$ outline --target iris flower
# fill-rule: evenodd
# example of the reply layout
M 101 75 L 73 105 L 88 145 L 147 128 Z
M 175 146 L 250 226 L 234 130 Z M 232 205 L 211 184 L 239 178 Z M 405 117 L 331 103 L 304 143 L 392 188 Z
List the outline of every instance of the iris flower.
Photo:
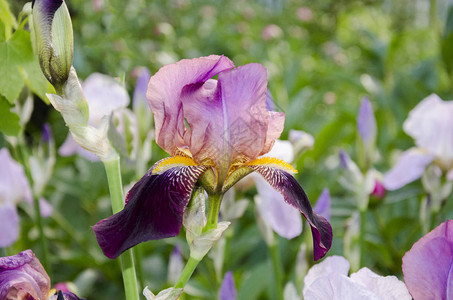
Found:
M 383 184 L 387 190 L 396 190 L 413 181 L 421 177 L 429 165 L 433 163 L 445 174 L 448 180 L 453 180 L 453 117 L 453 101 L 444 101 L 435 94 L 432 94 L 419 103 L 410 113 L 403 125 L 404 131 L 414 139 L 417 147 L 412 148 L 404 152 L 399 159 L 394 167 L 385 175 Z
M 332 228 L 327 220 L 313 211 L 307 196 L 293 175 L 297 171 L 289 164 L 279 159 L 261 156 L 268 153 L 283 130 L 284 113 L 269 111 L 266 107 L 267 79 L 266 69 L 261 64 L 250 64 L 236 68 L 227 57 L 214 55 L 183 61 L 162 67 L 149 81 L 147 97 L 154 116 L 156 143 L 172 156 L 156 162 L 128 193 L 124 209 L 118 213 L 97 223 L 93 228 L 100 246 L 107 258 L 116 258 L 125 250 L 141 242 L 175 236 L 179 234 L 182 224 L 184 212 L 195 186 L 201 186 L 208 193 L 210 207 L 219 206 L 222 195 L 240 179 L 254 171 L 261 175 L 271 186 L 282 194 L 285 201 L 299 210 L 309 222 L 313 237 L 315 261 L 322 258 L 330 248 L 332 241 Z
M 313 266 L 309 271 L 304 279 L 304 287 L 303 291 L 304 299 L 313 300 L 318 300 L 330 299 L 334 300 L 347 299 L 380 299 L 399 300 L 403 299 L 408 300 L 411 298 L 405 285 L 396 276 L 381 276 L 366 268 L 362 268 L 357 272 L 353 273 L 348 276 L 350 266 L 348 261 L 344 257 L 338 256 L 330 256 L 320 263 Z M 425 298 L 429 300 L 435 298 Z
M 23 201 L 27 202 L 30 206 L 34 205 L 32 195 L 32 191 L 22 166 L 12 158 L 9 152 L 5 147 L 0 150 L 0 237 L 0 247 L 7 247 L 13 244 L 19 237 L 19 217 L 16 206 L 18 202 Z M 52 212 L 52 208 L 48 202 L 44 199 L 40 199 L 39 202 L 41 210 L 41 214 L 44 218 L 50 216 Z
M 402 268 L 405 282 L 410 293 L 414 299 L 453 299 L 453 282 L 452 278 L 453 272 L 453 220 L 448 220 L 440 225 L 417 241 L 408 252 L 407 251 L 403 258 Z
M 50 290 L 50 279 L 45 270 L 38 259 L 31 250 L 26 250 L 13 256 L 4 257 L 0 257 L 0 299 L 16 299 L 39 300 L 55 300 L 59 299 L 66 300 L 80 300 L 76 295 L 71 292 L 56 291 L 55 289 Z

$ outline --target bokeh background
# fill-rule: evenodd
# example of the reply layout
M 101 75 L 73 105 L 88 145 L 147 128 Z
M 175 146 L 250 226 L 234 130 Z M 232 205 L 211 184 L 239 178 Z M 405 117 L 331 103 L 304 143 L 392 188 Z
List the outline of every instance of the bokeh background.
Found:
M 300 156 L 294 164 L 299 171 L 297 178 L 313 201 L 328 187 L 332 197 L 332 225 L 334 232 L 333 246 L 328 255 L 343 255 L 343 238 L 355 206 L 352 194 L 340 184 L 339 150 L 344 149 L 353 159 L 357 158 L 357 142 L 356 117 L 362 97 L 368 97 L 373 105 L 378 127 L 377 147 L 380 155 L 374 167 L 384 173 L 394 164 L 396 155 L 415 144 L 402 130 L 402 124 L 413 107 L 432 92 L 444 99 L 453 99 L 453 26 L 452 1 L 421 0 L 373 1 L 338 0 L 304 1 L 284 0 L 226 1 L 66 0 L 74 27 L 74 66 L 82 80 L 95 71 L 121 78 L 132 96 L 139 66 L 146 66 L 153 74 L 162 66 L 182 59 L 217 54 L 228 56 L 237 66 L 253 62 L 262 63 L 268 69 L 268 85 L 278 110 L 286 113 L 285 129 L 281 139 L 287 139 L 289 129 L 303 130 L 315 136 L 314 148 Z M 76 156 L 59 157 L 45 195 L 54 208 L 53 216 L 45 220 L 45 233 L 49 240 L 52 282 L 73 281 L 84 289 L 83 295 L 89 299 L 121 299 L 122 281 L 118 261 L 111 261 L 102 255 L 90 226 L 111 214 L 106 176 L 102 164 Z M 367 226 L 364 265 L 383 275 L 401 276 L 401 257 L 423 234 L 419 224 L 420 202 L 424 194 L 419 180 L 399 190 L 387 193 L 383 199 L 372 199 L 366 215 Z M 251 200 L 244 216 L 235 223 L 229 239 L 224 270 L 233 270 L 239 299 L 272 299 L 273 291 L 269 253 L 256 224 L 253 205 Z M 168 259 L 175 243 L 183 247 L 183 255 L 189 255 L 182 233 L 178 238 L 143 243 L 137 247 L 141 262 L 138 270 L 142 284 L 155 291 L 168 287 L 167 278 Z M 30 146 L 39 140 L 43 123 L 50 123 L 57 148 L 63 143 L 68 131 L 61 116 L 36 96 L 33 116 L 24 131 Z M 222 279 L 216 277 L 212 261 L 205 259 L 190 282 L 194 296 L 185 295 L 186 299 L 215 299 Z M 279 238 L 285 281 L 293 279 L 300 243 L 311 243 L 306 227 L 301 236 L 291 240 Z M 33 218 L 21 207 L 21 239 L 7 250 L 12 254 L 31 247 L 39 257 L 38 234 Z M 453 218 L 453 201 L 451 195 L 440 213 L 439 220 Z M 126 185 L 139 179 L 141 175 L 124 165 L 123 181 Z M 8 0 L 12 11 L 17 16 L 26 2 L 22 0 Z M 152 163 L 167 155 L 153 142 Z M 252 189 L 239 196 L 251 199 L 256 192 Z M 6 145 L 6 139 L 1 137 L 0 145 Z

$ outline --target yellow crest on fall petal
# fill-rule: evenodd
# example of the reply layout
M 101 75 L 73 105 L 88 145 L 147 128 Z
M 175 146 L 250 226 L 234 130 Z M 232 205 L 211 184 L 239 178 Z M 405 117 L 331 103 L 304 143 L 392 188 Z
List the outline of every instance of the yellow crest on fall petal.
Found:
M 295 174 L 299 172 L 290 164 L 283 160 L 277 158 L 271 157 L 262 157 L 254 160 L 245 164 L 245 166 L 260 165 L 265 165 L 277 168 L 292 174 Z
M 176 167 L 187 166 L 197 166 L 197 164 L 192 158 L 184 156 L 173 156 L 175 157 L 171 157 L 163 159 L 156 163 L 152 171 L 153 175 L 162 173 L 169 169 Z

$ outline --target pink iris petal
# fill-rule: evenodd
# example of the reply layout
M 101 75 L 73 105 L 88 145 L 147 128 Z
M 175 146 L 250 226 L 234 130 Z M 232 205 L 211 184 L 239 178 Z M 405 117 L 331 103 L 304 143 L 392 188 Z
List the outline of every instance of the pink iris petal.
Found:
M 411 182 L 421 177 L 424 172 L 425 168 L 434 160 L 434 156 L 430 154 L 419 151 L 415 149 L 411 149 L 404 152 L 399 159 L 396 165 L 384 176 L 383 185 L 387 190 L 394 190 L 398 189 Z
M 184 116 L 190 126 L 190 130 L 186 131 L 184 137 L 185 143 L 189 148 L 195 160 L 200 162 L 208 158 L 213 159 L 219 167 L 227 168 L 232 161 L 241 154 L 253 159 L 262 154 L 269 151 L 273 144 L 276 137 L 280 135 L 283 128 L 283 119 L 277 121 L 278 117 L 284 115 L 280 113 L 272 113 L 272 118 L 276 119 L 275 123 L 270 124 L 271 118 L 271 112 L 267 111 L 266 106 L 267 77 L 265 68 L 258 64 L 251 64 L 219 73 L 219 81 L 210 80 L 200 87 L 196 85 L 189 86 L 184 89 L 181 96 Z
M 453 299 L 453 220 L 449 220 L 441 224 L 433 230 L 424 236 L 412 246 L 411 250 L 404 255 L 402 267 L 405 281 L 410 293 L 414 299 Z
M 123 210 L 106 219 L 99 221 L 93 228 L 99 245 L 106 256 L 113 259 L 117 257 L 123 252 L 141 242 L 175 236 L 179 234 L 182 224 L 184 210 L 189 200 L 193 188 L 200 175 L 206 170 L 206 166 L 180 166 L 171 168 L 160 174 L 152 175 L 153 167 L 139 180 L 129 192 L 126 198 L 126 204 Z
M 410 135 L 415 139 L 416 145 L 427 150 L 431 154 L 441 160 L 445 167 L 449 167 L 453 160 L 453 101 L 442 101 L 437 95 L 432 94 L 419 103 L 410 113 L 403 126 L 406 133 Z
M 50 279 L 39 261 L 30 249 L 13 256 L 0 257 L 0 299 L 30 299 L 29 296 L 34 297 L 31 299 L 47 299 L 50 288 Z
M 267 75 L 266 70 L 260 64 L 251 64 L 234 69 L 231 61 L 224 57 L 211 56 L 202 58 L 182 61 L 164 67 L 151 78 L 147 95 L 151 108 L 155 115 L 157 143 L 170 154 L 174 154 L 177 148 L 188 148 L 196 162 L 199 163 L 208 158 L 214 161 L 218 168 L 225 172 L 231 162 L 239 156 L 243 155 L 251 159 L 268 152 L 272 147 L 274 141 L 283 131 L 284 113 L 268 111 L 266 107 Z M 218 73 L 218 82 L 210 78 Z
M 5 204 L 0 204 L 0 248 L 11 246 L 18 238 L 19 234 L 19 217 L 17 213 L 15 205 L 3 203 Z
M 299 210 L 285 202 L 282 194 L 277 191 L 273 188 L 260 176 L 256 174 L 252 174 L 254 178 L 260 201 L 255 203 L 259 211 L 265 222 L 267 222 L 276 233 L 282 237 L 290 239 L 300 235 L 302 231 L 302 222 Z
M 317 260 L 321 259 L 327 253 L 331 246 L 332 242 L 332 230 L 331 226 L 327 220 L 313 211 L 309 200 L 303 189 L 292 175 L 280 169 L 265 165 L 252 165 L 248 166 L 261 175 L 271 186 L 282 194 L 286 202 L 299 210 L 307 220 L 311 227 L 313 239 L 314 255 L 314 259 Z
M 182 103 L 180 97 L 182 91 L 185 86 L 193 84 L 202 84 L 212 77 L 223 71 L 234 67 L 233 63 L 227 58 L 223 56 L 211 55 L 211 56 L 194 59 L 188 59 L 182 60 L 177 63 L 162 67 L 150 80 L 148 86 L 147 98 L 155 118 L 155 126 L 156 140 L 157 144 L 171 155 L 179 147 L 185 146 L 182 142 L 184 125 L 184 118 L 182 118 Z
M 236 290 L 233 275 L 231 271 L 228 271 L 225 275 L 220 288 L 219 295 L 219 299 L 222 300 L 235 300 L 236 298 Z

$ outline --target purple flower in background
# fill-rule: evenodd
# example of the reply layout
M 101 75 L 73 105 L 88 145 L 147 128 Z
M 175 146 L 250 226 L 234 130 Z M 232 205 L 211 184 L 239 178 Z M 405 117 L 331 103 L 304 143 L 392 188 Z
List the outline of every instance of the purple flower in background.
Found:
M 70 292 L 63 292 L 50 289 L 50 279 L 45 270 L 38 259 L 31 250 L 26 250 L 13 256 L 4 257 L 0 257 L 0 299 L 37 300 L 80 300 L 76 295 Z
M 410 300 L 411 298 L 404 283 L 394 276 L 381 276 L 373 272 L 367 268 L 362 268 L 359 271 L 348 276 L 350 266 L 348 261 L 344 257 L 338 256 L 330 256 L 310 269 L 304 279 L 304 287 L 303 291 L 304 299 L 317 300 L 323 300 L 327 299 L 336 300 L 349 299 L 353 300 L 370 299 L 402 300 L 406 299 Z
M 402 154 L 394 167 L 385 175 L 383 184 L 387 190 L 394 190 L 398 189 L 422 176 L 427 166 L 434 162 L 442 171 L 446 173 L 448 181 L 453 179 L 453 101 L 444 101 L 434 94 L 432 94 L 419 103 L 410 113 L 403 125 L 404 131 L 414 139 L 417 147 L 409 149 Z
M 39 261 L 30 249 L 13 256 L 0 257 L 0 299 L 33 299 L 42 300 L 47 299 L 50 288 L 50 279 Z
M 9 152 L 5 147 L 0 150 L 0 234 L 0 247 L 6 247 L 12 245 L 17 240 L 19 233 L 19 217 L 17 213 L 16 206 L 19 201 L 26 201 L 28 204 L 33 205 L 32 192 L 29 184 L 24 172 L 22 165 L 13 160 Z
M 184 263 L 180 247 L 176 245 L 173 250 L 170 256 L 168 266 L 168 274 L 167 279 L 169 283 L 174 284 L 176 283 L 184 268 Z
M 373 196 L 379 199 L 382 199 L 385 195 L 386 194 L 386 190 L 382 183 L 377 179 L 375 179 L 375 183 L 374 188 L 371 194 L 371 196 Z
M 233 275 L 231 271 L 228 271 L 225 275 L 220 288 L 219 295 L 219 299 L 222 300 L 235 300 L 236 298 L 236 290 Z
M 408 252 L 407 251 L 403 258 L 402 268 L 406 285 L 410 293 L 414 299 L 453 299 L 453 282 L 452 278 L 453 268 L 453 220 L 448 220 L 437 227 L 417 241 Z
M 120 212 L 99 222 L 93 228 L 100 246 L 107 257 L 115 258 L 127 249 L 143 241 L 165 238 L 178 235 L 182 225 L 183 214 L 195 185 L 203 173 L 200 183 L 208 193 L 221 195 L 244 176 L 254 171 L 263 176 L 269 184 L 283 195 L 285 201 L 299 210 L 309 222 L 312 229 L 315 259 L 321 259 L 330 248 L 332 240 L 332 230 L 329 222 L 313 211 L 307 196 L 293 175 L 296 171 L 290 164 L 275 158 L 258 158 L 269 151 L 283 130 L 284 114 L 266 110 L 267 76 L 266 69 L 259 64 L 250 64 L 236 68 L 230 60 L 223 56 L 212 56 L 195 59 L 187 59 L 161 68 L 149 81 L 147 96 L 151 109 L 154 113 L 156 141 L 159 146 L 172 156 L 157 162 L 131 190 L 127 195 L 125 208 Z M 210 79 L 218 74 L 218 80 Z
M 147 103 L 146 95 L 148 83 L 151 77 L 150 72 L 147 68 L 143 67 L 141 67 L 138 71 L 138 76 L 136 82 L 136 84 L 134 89 L 132 105 L 133 107 L 134 108 L 141 103 Z
M 98 73 L 93 73 L 83 82 L 82 87 L 89 106 L 89 124 L 93 126 L 97 126 L 103 117 L 108 115 L 118 109 L 127 107 L 130 101 L 129 96 L 124 87 L 117 82 L 114 78 Z M 75 142 L 70 133 L 65 142 L 59 149 L 59 154 L 63 156 L 69 156 L 76 153 L 87 159 L 93 161 L 97 161 L 98 157 L 94 154 L 84 149 Z
M 363 98 L 360 106 L 358 115 L 357 120 L 357 128 L 361 138 L 364 143 L 367 147 L 375 141 L 377 128 L 374 114 L 372 106 L 368 98 Z
M 324 188 L 315 205 L 314 210 L 316 212 L 327 220 L 330 221 L 331 213 L 331 202 L 330 193 L 328 188 Z

